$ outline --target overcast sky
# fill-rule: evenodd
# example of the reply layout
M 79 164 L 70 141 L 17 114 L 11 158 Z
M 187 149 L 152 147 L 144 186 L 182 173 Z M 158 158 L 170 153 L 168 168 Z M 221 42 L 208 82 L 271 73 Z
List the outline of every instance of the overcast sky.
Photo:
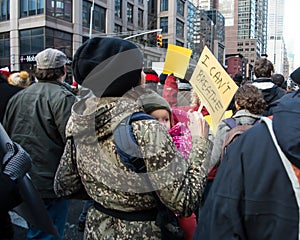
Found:
M 295 55 L 295 65 L 294 67 L 296 68 L 300 66 L 300 10 L 300 1 L 298 0 L 285 0 L 285 20 L 284 18 L 285 25 L 284 32 L 285 30 L 284 37 L 288 53 L 294 53 Z

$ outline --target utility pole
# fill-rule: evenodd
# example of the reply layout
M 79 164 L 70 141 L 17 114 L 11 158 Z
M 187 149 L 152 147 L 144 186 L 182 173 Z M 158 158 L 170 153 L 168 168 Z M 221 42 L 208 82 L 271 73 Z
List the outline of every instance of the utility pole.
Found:
M 90 23 L 89 36 L 90 40 L 92 36 L 92 28 L 93 18 L 94 4 L 95 1 L 93 0 L 90 13 Z

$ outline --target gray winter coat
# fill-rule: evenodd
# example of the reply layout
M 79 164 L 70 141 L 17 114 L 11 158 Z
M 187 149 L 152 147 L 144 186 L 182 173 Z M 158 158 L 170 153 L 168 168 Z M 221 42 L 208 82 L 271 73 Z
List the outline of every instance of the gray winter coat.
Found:
M 212 166 L 213 166 L 219 162 L 221 157 L 222 149 L 226 135 L 230 130 L 230 127 L 223 121 L 222 120 L 218 126 L 218 127 L 214 141 L 211 158 L 211 162 Z M 232 116 L 232 117 L 238 121 L 240 125 L 251 125 L 258 120 L 262 116 L 250 113 L 248 110 L 243 109 L 238 111 Z

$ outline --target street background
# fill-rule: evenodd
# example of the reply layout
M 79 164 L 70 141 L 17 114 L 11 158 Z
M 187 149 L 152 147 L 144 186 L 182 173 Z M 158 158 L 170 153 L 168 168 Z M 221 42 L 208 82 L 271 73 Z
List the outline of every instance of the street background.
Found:
M 82 232 L 78 232 L 77 229 L 78 218 L 82 209 L 83 203 L 83 201 L 79 200 L 71 200 L 71 204 L 69 210 L 67 220 L 65 227 L 65 234 L 63 239 L 66 240 L 82 240 L 83 238 L 83 234 Z M 27 229 L 14 225 L 14 229 L 15 231 L 14 236 L 14 240 L 26 240 L 26 235 Z

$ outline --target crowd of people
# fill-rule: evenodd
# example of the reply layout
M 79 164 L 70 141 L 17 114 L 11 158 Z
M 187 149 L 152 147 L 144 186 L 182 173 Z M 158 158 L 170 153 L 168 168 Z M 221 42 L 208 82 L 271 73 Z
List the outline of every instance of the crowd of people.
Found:
M 233 79 L 239 87 L 228 109 L 233 110 L 232 118 L 220 121 L 215 136 L 210 135 L 210 128 L 203 116 L 210 114 L 186 79 L 179 79 L 173 74 L 160 76 L 152 69 L 143 69 L 143 58 L 140 49 L 132 42 L 116 38 L 94 37 L 83 43 L 75 53 L 72 64 L 74 82 L 71 86 L 65 83 L 67 59 L 65 53 L 50 47 L 37 54 L 33 83 L 26 71 L 0 75 L 0 121 L 12 141 L 7 152 L 2 151 L 1 183 L 10 187 L 0 192 L 8 197 L 1 200 L 0 229 L 0 239 L 13 239 L 12 227 L 8 212 L 22 201 L 18 191 L 18 181 L 27 171 L 34 186 L 39 193 L 60 237 L 54 236 L 29 223 L 27 239 L 63 239 L 66 220 L 71 199 L 81 199 L 86 202 L 79 218 L 78 231 L 84 231 L 84 239 L 213 239 L 297 239 L 300 235 L 299 195 L 300 169 L 300 133 L 296 119 L 300 112 L 299 101 L 300 67 L 293 72 L 287 81 L 280 73 L 275 74 L 273 64 L 266 58 L 258 59 L 254 65 L 255 80 L 245 81 L 239 73 Z M 225 144 L 229 134 L 239 126 L 247 126 L 229 145 Z

